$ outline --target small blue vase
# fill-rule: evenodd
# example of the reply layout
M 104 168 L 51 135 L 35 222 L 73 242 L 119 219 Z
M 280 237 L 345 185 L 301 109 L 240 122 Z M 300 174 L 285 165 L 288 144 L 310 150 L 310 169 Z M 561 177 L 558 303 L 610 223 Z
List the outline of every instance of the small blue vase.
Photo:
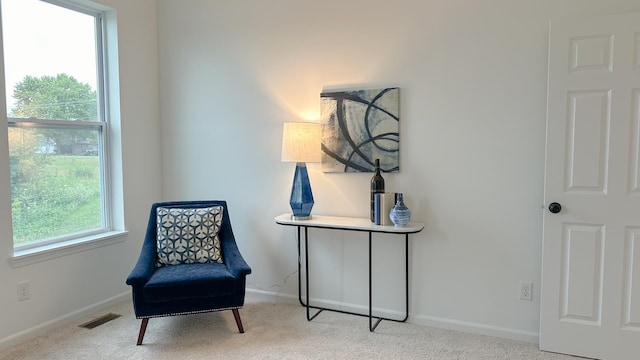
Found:
M 403 193 L 397 193 L 397 199 L 396 203 L 390 212 L 389 216 L 395 227 L 404 227 L 410 222 L 411 214 L 410 210 L 406 206 L 403 201 Z

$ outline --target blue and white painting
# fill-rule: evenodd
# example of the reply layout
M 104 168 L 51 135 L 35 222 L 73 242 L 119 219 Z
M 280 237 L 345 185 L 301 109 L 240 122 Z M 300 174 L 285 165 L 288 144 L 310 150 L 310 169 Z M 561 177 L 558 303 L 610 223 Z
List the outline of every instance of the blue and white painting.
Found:
M 380 89 L 328 92 L 321 93 L 322 162 L 322 172 L 373 172 L 375 168 L 375 159 L 380 159 L 380 167 L 383 172 L 399 172 L 399 88 L 385 88 Z

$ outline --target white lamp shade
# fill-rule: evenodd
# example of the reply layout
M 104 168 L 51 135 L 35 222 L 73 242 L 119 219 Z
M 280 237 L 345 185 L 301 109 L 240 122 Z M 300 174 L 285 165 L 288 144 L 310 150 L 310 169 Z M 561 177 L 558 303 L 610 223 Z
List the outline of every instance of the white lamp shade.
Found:
M 307 122 L 292 122 L 283 124 L 282 157 L 281 162 L 321 162 L 321 129 L 320 124 Z

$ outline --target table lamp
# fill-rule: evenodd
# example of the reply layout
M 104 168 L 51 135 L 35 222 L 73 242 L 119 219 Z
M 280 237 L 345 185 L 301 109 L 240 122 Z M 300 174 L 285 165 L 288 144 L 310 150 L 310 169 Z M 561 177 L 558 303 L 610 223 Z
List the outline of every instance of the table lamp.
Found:
M 296 168 L 294 176 L 290 200 L 290 204 L 292 211 L 292 219 L 297 220 L 307 220 L 311 218 L 311 212 L 314 202 L 306 165 L 307 162 L 321 162 L 321 131 L 320 124 L 316 123 L 302 122 L 292 122 L 290 123 L 284 123 L 283 129 L 282 152 L 281 162 L 296 162 Z

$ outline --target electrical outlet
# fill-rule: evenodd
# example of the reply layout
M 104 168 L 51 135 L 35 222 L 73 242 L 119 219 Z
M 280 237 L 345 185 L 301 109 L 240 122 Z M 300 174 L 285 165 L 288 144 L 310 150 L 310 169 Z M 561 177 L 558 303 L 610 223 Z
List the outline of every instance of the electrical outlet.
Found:
M 18 282 L 17 291 L 17 300 L 20 301 L 28 300 L 30 297 L 30 282 L 28 281 L 24 281 L 19 283 Z
M 525 300 L 532 301 L 532 283 L 521 282 L 520 285 L 520 298 L 521 300 Z

